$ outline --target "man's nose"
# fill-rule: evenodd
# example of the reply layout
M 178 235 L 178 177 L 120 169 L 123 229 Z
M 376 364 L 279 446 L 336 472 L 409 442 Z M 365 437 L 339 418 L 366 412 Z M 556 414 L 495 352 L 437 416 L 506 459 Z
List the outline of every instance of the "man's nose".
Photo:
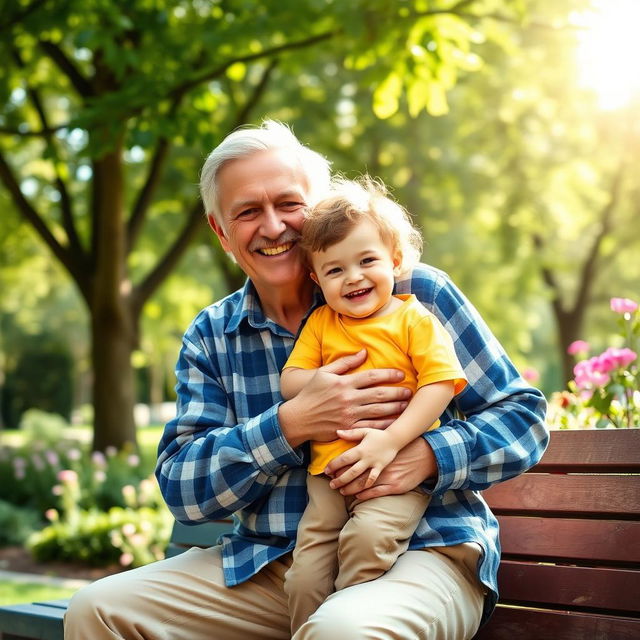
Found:
M 261 229 L 262 235 L 268 238 L 276 238 L 283 233 L 286 228 L 286 225 L 279 211 L 271 206 L 264 207 L 261 223 Z

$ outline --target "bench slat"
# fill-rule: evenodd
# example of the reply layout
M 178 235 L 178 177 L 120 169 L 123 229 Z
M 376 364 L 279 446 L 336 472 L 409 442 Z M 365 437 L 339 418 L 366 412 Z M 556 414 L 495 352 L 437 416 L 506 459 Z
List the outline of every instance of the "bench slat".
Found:
M 502 483 L 495 485 L 483 492 L 485 498 L 495 513 L 507 512 L 537 514 L 565 514 L 596 515 L 601 514 L 620 519 L 636 518 L 640 516 L 640 476 L 616 476 L 577 474 L 551 474 L 527 473 Z
M 637 640 L 640 636 L 640 619 L 622 617 L 596 616 L 589 614 L 559 611 L 517 608 L 498 605 L 488 625 L 482 629 L 474 636 L 474 640 Z
M 640 429 L 613 429 L 611 430 L 569 430 L 553 431 L 549 447 L 540 463 L 533 470 L 537 472 L 554 472 L 558 471 L 573 472 L 581 471 L 617 473 L 640 472 Z
M 638 595 L 640 591 L 640 571 L 626 569 L 535 564 L 509 560 L 502 560 L 498 573 L 498 583 L 502 602 L 517 604 L 562 606 L 567 608 L 602 609 L 610 613 L 617 612 L 638 612 Z
M 503 515 L 498 517 L 500 524 L 500 535 L 503 557 L 511 555 L 534 557 L 547 560 L 588 560 L 593 562 L 629 564 L 640 564 L 640 522 L 613 520 L 604 520 L 561 518 L 549 518 Z
M 194 525 L 188 525 L 175 521 L 171 537 L 171 542 L 178 546 L 189 547 L 193 546 L 206 547 L 211 546 L 215 544 L 220 534 L 229 532 L 233 522 L 229 519 L 205 523 Z
M 68 604 L 68 600 L 53 601 L 38 603 L 7 606 L 0 609 L 0 629 L 11 629 L 10 635 L 4 634 L 6 640 L 22 638 L 56 640 L 63 640 L 63 617 Z

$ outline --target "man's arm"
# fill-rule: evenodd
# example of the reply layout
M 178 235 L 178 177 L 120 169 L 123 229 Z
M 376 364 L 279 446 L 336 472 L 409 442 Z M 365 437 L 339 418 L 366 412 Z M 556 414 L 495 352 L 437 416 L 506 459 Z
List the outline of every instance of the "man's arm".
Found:
M 156 475 L 165 500 L 174 516 L 181 521 L 202 521 L 225 517 L 267 495 L 284 472 L 303 463 L 302 452 L 297 449 L 306 439 L 327 440 L 336 438 L 336 429 L 358 422 L 380 427 L 387 424 L 406 407 L 410 392 L 399 387 L 378 387 L 400 380 L 403 374 L 394 370 L 376 370 L 341 376 L 363 361 L 365 352 L 347 357 L 316 373 L 311 381 L 298 396 L 284 403 L 278 402 L 279 388 L 271 389 L 275 404 L 250 418 L 238 420 L 236 416 L 242 409 L 232 405 L 234 389 L 225 387 L 226 380 L 231 385 L 234 371 L 221 371 L 215 355 L 206 349 L 211 339 L 201 335 L 203 328 L 194 326 L 185 335 L 176 370 L 178 402 L 176 418 L 167 424 L 159 445 Z M 260 397 L 271 390 L 261 388 Z

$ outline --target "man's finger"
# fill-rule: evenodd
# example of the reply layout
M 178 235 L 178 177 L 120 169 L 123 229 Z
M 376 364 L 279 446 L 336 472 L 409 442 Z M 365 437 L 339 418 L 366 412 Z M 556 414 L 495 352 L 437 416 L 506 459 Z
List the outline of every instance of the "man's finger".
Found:
M 322 370 L 334 374 L 344 374 L 361 365 L 365 361 L 367 353 L 365 349 L 361 349 L 359 352 L 346 356 L 337 359 L 333 362 L 322 367 Z

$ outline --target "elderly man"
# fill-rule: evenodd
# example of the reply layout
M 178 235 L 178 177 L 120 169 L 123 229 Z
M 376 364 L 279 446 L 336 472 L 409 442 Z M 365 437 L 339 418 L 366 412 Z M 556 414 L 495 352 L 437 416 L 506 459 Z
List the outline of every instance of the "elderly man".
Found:
M 301 262 L 297 245 L 306 207 L 323 194 L 329 180 L 328 162 L 305 146 L 282 124 L 267 122 L 260 126 L 231 133 L 209 156 L 202 171 L 201 191 L 208 219 L 221 244 L 249 277 L 243 288 L 201 311 L 185 334 L 177 368 L 178 416 L 167 425 L 159 447 L 157 475 L 166 503 L 179 521 L 201 522 L 235 514 L 236 528 L 209 549 L 197 550 L 99 581 L 80 591 L 72 600 L 65 621 L 65 638 L 222 639 L 284 639 L 290 637 L 284 582 L 306 498 L 305 482 L 308 440 L 335 440 L 336 430 L 358 426 L 386 428 L 407 404 L 408 391 L 388 385 L 403 376 L 392 369 L 349 373 L 365 356 L 355 354 L 321 369 L 299 395 L 284 403 L 279 392 L 279 374 L 305 316 L 321 301 Z M 545 404 L 542 395 L 524 382 L 473 307 L 442 272 L 421 264 L 406 281 L 396 283 L 397 293 L 413 293 L 446 325 L 470 384 L 442 417 L 442 425 L 404 448 L 371 489 L 364 490 L 362 477 L 346 484 L 340 480 L 340 459 L 331 463 L 335 489 L 364 500 L 421 487 L 433 496 L 406 552 L 387 573 L 375 580 L 333 593 L 295 634 L 296 640 L 366 638 L 395 639 L 470 639 L 495 606 L 499 553 L 497 523 L 477 491 L 525 471 L 539 459 L 549 438 L 543 423 Z

